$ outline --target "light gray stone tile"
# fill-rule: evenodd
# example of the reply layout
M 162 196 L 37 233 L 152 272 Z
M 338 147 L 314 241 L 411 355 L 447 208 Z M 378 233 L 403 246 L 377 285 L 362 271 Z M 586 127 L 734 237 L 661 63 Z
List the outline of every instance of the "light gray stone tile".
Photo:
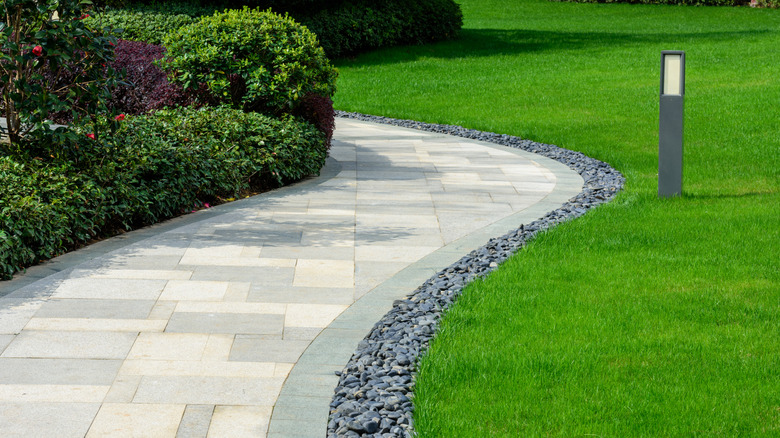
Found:
M 16 358 L 0 358 L 0 384 L 42 384 L 65 385 L 111 385 L 114 380 L 121 365 L 121 360 L 64 359 L 38 359 Z
M 54 437 L 61 438 L 83 438 L 100 407 L 100 403 L 0 403 L 0 429 L 4 438 Z
M 99 300 L 85 299 L 52 299 L 43 304 L 34 316 L 40 318 L 71 318 L 132 319 L 144 319 L 148 317 L 155 304 L 155 300 L 121 300 L 103 299 Z
M 62 283 L 54 293 L 52 297 L 59 298 L 90 299 L 112 299 L 135 300 L 156 300 L 166 283 L 166 280 L 141 280 L 119 279 L 79 278 L 75 279 L 69 279 Z
M 15 337 L 15 335 L 0 335 L 0 355 L 4 350 L 12 341 Z
M 187 405 L 175 438 L 206 438 L 208 433 L 212 416 L 215 406 L 213 405 Z
M 185 405 L 181 404 L 149 404 L 127 403 L 104 403 L 101 407 L 85 438 L 97 438 L 109 436 L 143 437 L 170 437 L 175 435 L 182 417 Z
M 351 304 L 353 301 L 354 288 L 331 288 L 309 287 L 274 287 L 261 284 L 253 284 L 249 292 L 247 299 L 248 302 L 291 303 L 328 304 Z
M 264 339 L 250 335 L 237 335 L 232 347 L 229 360 L 234 361 L 269 362 L 274 362 L 295 363 L 303 352 L 309 345 L 310 341 L 294 340 L 270 340 Z
M 191 280 L 216 281 L 247 282 L 254 283 L 262 283 L 271 286 L 288 286 L 292 285 L 295 269 L 293 268 L 271 267 L 256 267 L 204 266 L 197 266 L 194 270 Z
M 3 352 L 2 357 L 43 358 L 122 359 L 126 356 L 133 344 L 137 335 L 133 333 L 115 332 L 62 332 L 40 331 L 22 331 Z
M 284 380 L 283 378 L 210 377 L 170 377 L 144 376 L 134 398 L 133 403 L 207 404 L 230 405 L 273 405 L 277 397 Z
M 284 316 L 276 314 L 251 314 L 229 313 L 189 313 L 175 312 L 169 322 L 165 332 L 184 333 L 201 333 L 248 334 L 282 335 Z

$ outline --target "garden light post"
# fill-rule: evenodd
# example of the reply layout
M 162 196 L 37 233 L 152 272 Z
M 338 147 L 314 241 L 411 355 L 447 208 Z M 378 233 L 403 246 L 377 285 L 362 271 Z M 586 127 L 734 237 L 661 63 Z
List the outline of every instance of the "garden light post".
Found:
M 658 179 L 658 197 L 678 196 L 682 194 L 683 135 L 684 94 L 685 82 L 685 53 L 681 51 L 662 51 L 661 58 L 660 111 L 659 122 L 659 156 Z

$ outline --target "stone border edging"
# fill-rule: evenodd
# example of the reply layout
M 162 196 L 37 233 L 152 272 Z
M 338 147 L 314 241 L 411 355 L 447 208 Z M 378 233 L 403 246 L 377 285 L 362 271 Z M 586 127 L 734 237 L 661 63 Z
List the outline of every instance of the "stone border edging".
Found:
M 455 300 L 465 286 L 475 278 L 482 277 L 496 269 L 498 265 L 520 249 L 539 232 L 557 224 L 583 215 L 590 209 L 611 200 L 622 189 L 625 179 L 622 174 L 607 164 L 579 153 L 552 145 L 542 144 L 512 136 L 472 130 L 457 126 L 432 124 L 338 111 L 336 116 L 468 138 L 521 149 L 558 161 L 579 173 L 585 182 L 582 191 L 559 208 L 530 223 L 500 237 L 490 239 L 484 246 L 470 253 L 430 278 L 405 299 L 395 301 L 392 310 L 376 323 L 370 333 L 359 343 L 358 348 L 342 372 L 331 403 L 327 433 L 327 437 L 389 437 L 414 435 L 411 397 L 413 390 L 417 359 L 424 353 L 435 333 L 442 314 Z

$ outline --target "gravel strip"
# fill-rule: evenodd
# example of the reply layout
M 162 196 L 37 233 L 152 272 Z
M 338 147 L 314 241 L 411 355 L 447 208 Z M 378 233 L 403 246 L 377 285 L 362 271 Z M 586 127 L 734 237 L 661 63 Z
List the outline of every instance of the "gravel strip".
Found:
M 521 149 L 561 162 L 579 173 L 585 181 L 582 192 L 557 209 L 536 220 L 500 237 L 490 239 L 485 246 L 473 251 L 450 266 L 434 275 L 405 299 L 396 301 L 391 309 L 359 344 L 357 350 L 341 373 L 330 408 L 327 437 L 414 437 L 412 415 L 412 396 L 418 359 L 426 350 L 437 329 L 442 314 L 456 299 L 466 285 L 475 278 L 485 276 L 522 247 L 539 232 L 557 224 L 585 214 L 589 209 L 611 200 L 622 188 L 625 180 L 622 174 L 605 163 L 576 152 L 551 145 L 538 143 L 512 136 L 478 131 L 457 126 L 432 124 L 336 111 L 338 117 L 348 118 L 458 136 Z

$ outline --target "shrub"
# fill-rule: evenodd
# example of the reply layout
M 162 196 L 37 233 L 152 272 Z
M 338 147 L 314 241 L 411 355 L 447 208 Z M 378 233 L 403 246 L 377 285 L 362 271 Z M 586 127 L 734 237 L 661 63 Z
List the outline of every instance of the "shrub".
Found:
M 214 100 L 248 111 L 266 112 L 277 114 L 294 111 L 304 96 L 310 93 L 331 97 L 335 91 L 335 81 L 337 74 L 317 42 L 316 36 L 287 16 L 283 17 L 270 12 L 245 8 L 241 10 L 229 10 L 206 17 L 167 36 L 164 42 L 168 52 L 161 65 L 180 83 L 186 88 L 194 88 L 204 83 Z
M 319 36 L 323 48 L 330 57 L 339 57 L 381 47 L 405 44 L 423 44 L 455 37 L 462 26 L 462 13 L 459 6 L 452 0 L 388 0 L 381 2 L 366 0 L 346 1 L 320 9 L 316 12 L 296 16 L 302 23 Z
M 125 118 L 116 134 L 93 139 L 87 137 L 89 127 L 75 126 L 80 139 L 79 148 L 90 148 L 93 159 L 76 164 L 46 161 L 21 155 L 0 157 L 0 278 L 5 279 L 24 267 L 59 254 L 97 235 L 107 235 L 114 231 L 148 224 L 177 215 L 218 198 L 236 197 L 243 190 L 273 187 L 317 173 L 326 159 L 324 136 L 309 123 L 288 115 L 278 119 L 224 107 L 212 108 L 168 108 L 148 115 Z
M 51 129 L 50 115 L 58 111 L 74 109 L 74 114 L 93 119 L 98 113 L 106 112 L 105 101 L 109 95 L 109 89 L 117 84 L 117 79 L 112 69 L 103 67 L 112 60 L 114 39 L 100 30 L 91 29 L 82 22 L 89 1 L 63 0 L 45 3 L 34 0 L 5 0 L 2 7 L 8 22 L 0 22 L 0 31 L 5 41 L 0 52 L 0 84 L 10 141 L 17 146 L 25 136 L 34 136 L 53 149 L 51 154 L 59 154 L 74 138 L 66 128 Z M 69 81 L 59 82 L 58 74 L 69 75 Z M 51 19 L 56 8 L 60 16 L 59 22 Z M 53 77 L 45 78 L 43 73 L 47 70 L 54 73 Z M 60 88 L 58 93 L 47 92 Z
M 318 130 L 324 134 L 326 146 L 329 150 L 331 144 L 331 140 L 335 129 L 335 111 L 333 107 L 333 101 L 328 97 L 315 94 L 308 94 L 303 99 L 295 114 L 313 124 Z
M 172 106 L 187 106 L 193 103 L 193 96 L 186 94 L 181 85 L 169 82 L 167 74 L 154 62 L 164 57 L 165 51 L 164 47 L 139 41 L 132 41 L 118 40 L 115 51 L 115 59 L 112 63 L 112 67 L 116 70 L 125 72 L 124 84 L 117 87 L 112 91 L 112 95 L 107 104 L 114 112 L 135 115 L 143 114 L 150 111 Z
M 102 28 L 107 27 L 114 29 L 121 29 L 121 38 L 127 40 L 142 41 L 154 44 L 161 44 L 166 34 L 194 22 L 199 17 L 212 14 L 215 9 L 209 6 L 203 7 L 191 3 L 181 2 L 162 2 L 149 5 L 138 3 L 133 3 L 121 9 L 108 9 L 101 13 L 95 14 L 86 21 L 91 25 Z

